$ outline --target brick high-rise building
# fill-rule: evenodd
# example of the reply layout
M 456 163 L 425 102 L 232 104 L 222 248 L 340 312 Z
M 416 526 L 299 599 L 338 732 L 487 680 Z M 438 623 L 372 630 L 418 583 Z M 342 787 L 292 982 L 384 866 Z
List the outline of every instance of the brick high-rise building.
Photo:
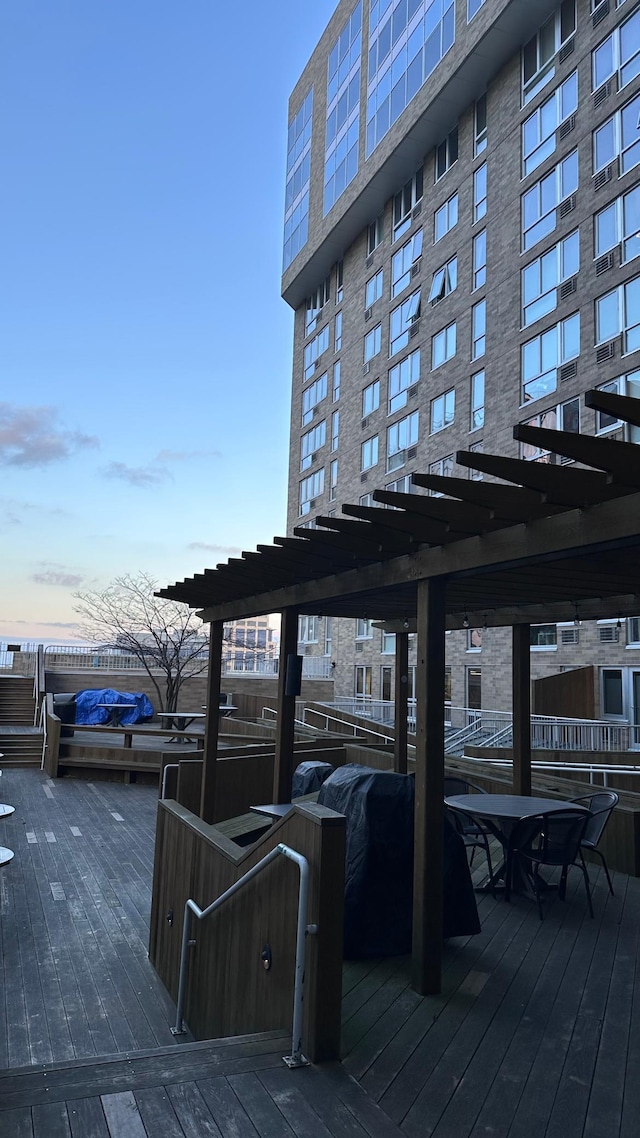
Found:
M 592 387 L 640 395 L 640 8 L 629 0 L 565 0 L 559 5 L 535 0 L 341 0 L 290 98 L 282 294 L 295 311 L 288 526 L 314 525 L 316 516 L 339 514 L 341 502 L 371 504 L 374 489 L 427 494 L 435 491 L 411 483 L 413 472 L 479 476 L 455 461 L 457 451 L 490 452 L 554 464 L 562 459 L 514 442 L 513 425 L 525 423 L 622 436 L 622 425 L 585 407 L 584 392 Z M 640 721 L 640 618 L 591 623 L 575 622 L 531 629 L 534 676 L 590 664 L 596 671 L 595 714 Z M 391 698 L 394 679 L 393 637 L 373 628 L 366 612 L 358 622 L 304 617 L 299 634 L 305 651 L 332 656 L 337 694 Z M 448 636 L 450 697 L 455 705 L 507 708 L 510 702 L 509 635 L 504 629 L 469 629 Z

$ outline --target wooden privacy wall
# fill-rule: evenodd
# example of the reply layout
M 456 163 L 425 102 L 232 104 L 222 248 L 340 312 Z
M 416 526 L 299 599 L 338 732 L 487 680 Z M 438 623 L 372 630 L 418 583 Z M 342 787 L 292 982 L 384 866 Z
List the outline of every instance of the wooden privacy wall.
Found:
M 156 842 L 149 953 L 152 964 L 172 996 L 176 1000 L 185 902 L 191 897 L 203 910 L 281 841 L 307 858 L 310 866 L 309 923 L 318 925 L 317 935 L 307 935 L 303 1051 L 312 1062 L 339 1058 L 342 966 L 345 817 L 317 805 L 298 806 L 249 849 L 243 850 L 174 801 L 159 802 Z M 266 1030 L 291 1029 L 299 883 L 298 866 L 281 856 L 206 921 L 191 920 L 191 936 L 197 944 L 190 950 L 185 1020 L 198 1040 Z M 266 972 L 260 956 L 265 945 L 271 946 L 272 968 Z
M 539 678 L 533 681 L 532 706 L 532 713 L 556 717 L 592 719 L 596 717 L 596 669 L 592 666 L 574 668 L 570 671 Z

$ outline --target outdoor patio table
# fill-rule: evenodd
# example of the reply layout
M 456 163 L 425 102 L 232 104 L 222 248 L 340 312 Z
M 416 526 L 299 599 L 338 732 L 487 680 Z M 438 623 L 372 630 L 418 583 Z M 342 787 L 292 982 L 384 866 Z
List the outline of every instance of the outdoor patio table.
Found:
M 481 819 L 486 823 L 505 850 L 514 826 L 522 818 L 532 815 L 580 809 L 575 803 L 538 797 L 503 794 L 469 794 L 446 797 L 445 804 L 452 809 L 458 809 L 470 816 Z M 497 885 L 504 881 L 507 860 L 503 859 L 502 863 L 494 870 L 493 876 L 477 887 L 477 891 L 488 892 L 494 891 Z M 512 888 L 514 892 L 530 893 L 529 880 L 516 863 Z
M 186 731 L 193 721 L 206 718 L 204 712 L 183 713 L 173 712 L 162 712 L 157 713 L 160 720 L 167 719 L 167 727 L 173 727 L 178 731 Z M 186 743 L 194 741 L 188 738 L 176 738 L 171 738 L 170 742 Z
M 136 704 L 121 704 L 102 703 L 95 705 L 105 709 L 109 712 L 109 720 L 107 725 L 114 727 L 118 727 L 122 726 L 121 720 L 124 713 L 128 711 L 136 708 Z

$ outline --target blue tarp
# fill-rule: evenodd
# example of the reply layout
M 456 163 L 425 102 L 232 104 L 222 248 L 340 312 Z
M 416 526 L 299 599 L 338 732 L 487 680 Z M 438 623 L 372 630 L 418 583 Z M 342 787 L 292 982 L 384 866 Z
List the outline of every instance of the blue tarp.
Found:
M 107 710 L 98 704 L 135 704 L 135 708 L 124 713 L 122 717 L 122 724 L 132 724 L 150 719 L 153 715 L 153 707 L 147 696 L 143 693 L 130 693 L 117 691 L 113 689 L 87 689 L 77 693 L 75 698 L 76 706 L 75 723 L 80 724 L 90 724 L 95 725 L 108 723 L 110 716 Z

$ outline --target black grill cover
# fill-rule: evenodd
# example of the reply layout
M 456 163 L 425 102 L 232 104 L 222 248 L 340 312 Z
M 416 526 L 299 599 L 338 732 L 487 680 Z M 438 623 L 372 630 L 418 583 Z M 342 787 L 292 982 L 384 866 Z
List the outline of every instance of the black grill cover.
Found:
M 320 789 L 325 780 L 333 773 L 334 768 L 330 763 L 317 760 L 308 760 L 299 764 L 294 772 L 292 782 L 292 799 L 309 794 Z
M 322 785 L 318 799 L 320 803 L 346 816 L 346 836 L 344 950 L 346 958 L 408 954 L 411 950 L 412 926 L 414 804 L 414 779 L 410 776 L 380 771 L 356 765 L 347 765 L 336 770 Z M 445 814 L 444 841 L 444 937 L 469 935 L 481 932 L 464 842 Z

